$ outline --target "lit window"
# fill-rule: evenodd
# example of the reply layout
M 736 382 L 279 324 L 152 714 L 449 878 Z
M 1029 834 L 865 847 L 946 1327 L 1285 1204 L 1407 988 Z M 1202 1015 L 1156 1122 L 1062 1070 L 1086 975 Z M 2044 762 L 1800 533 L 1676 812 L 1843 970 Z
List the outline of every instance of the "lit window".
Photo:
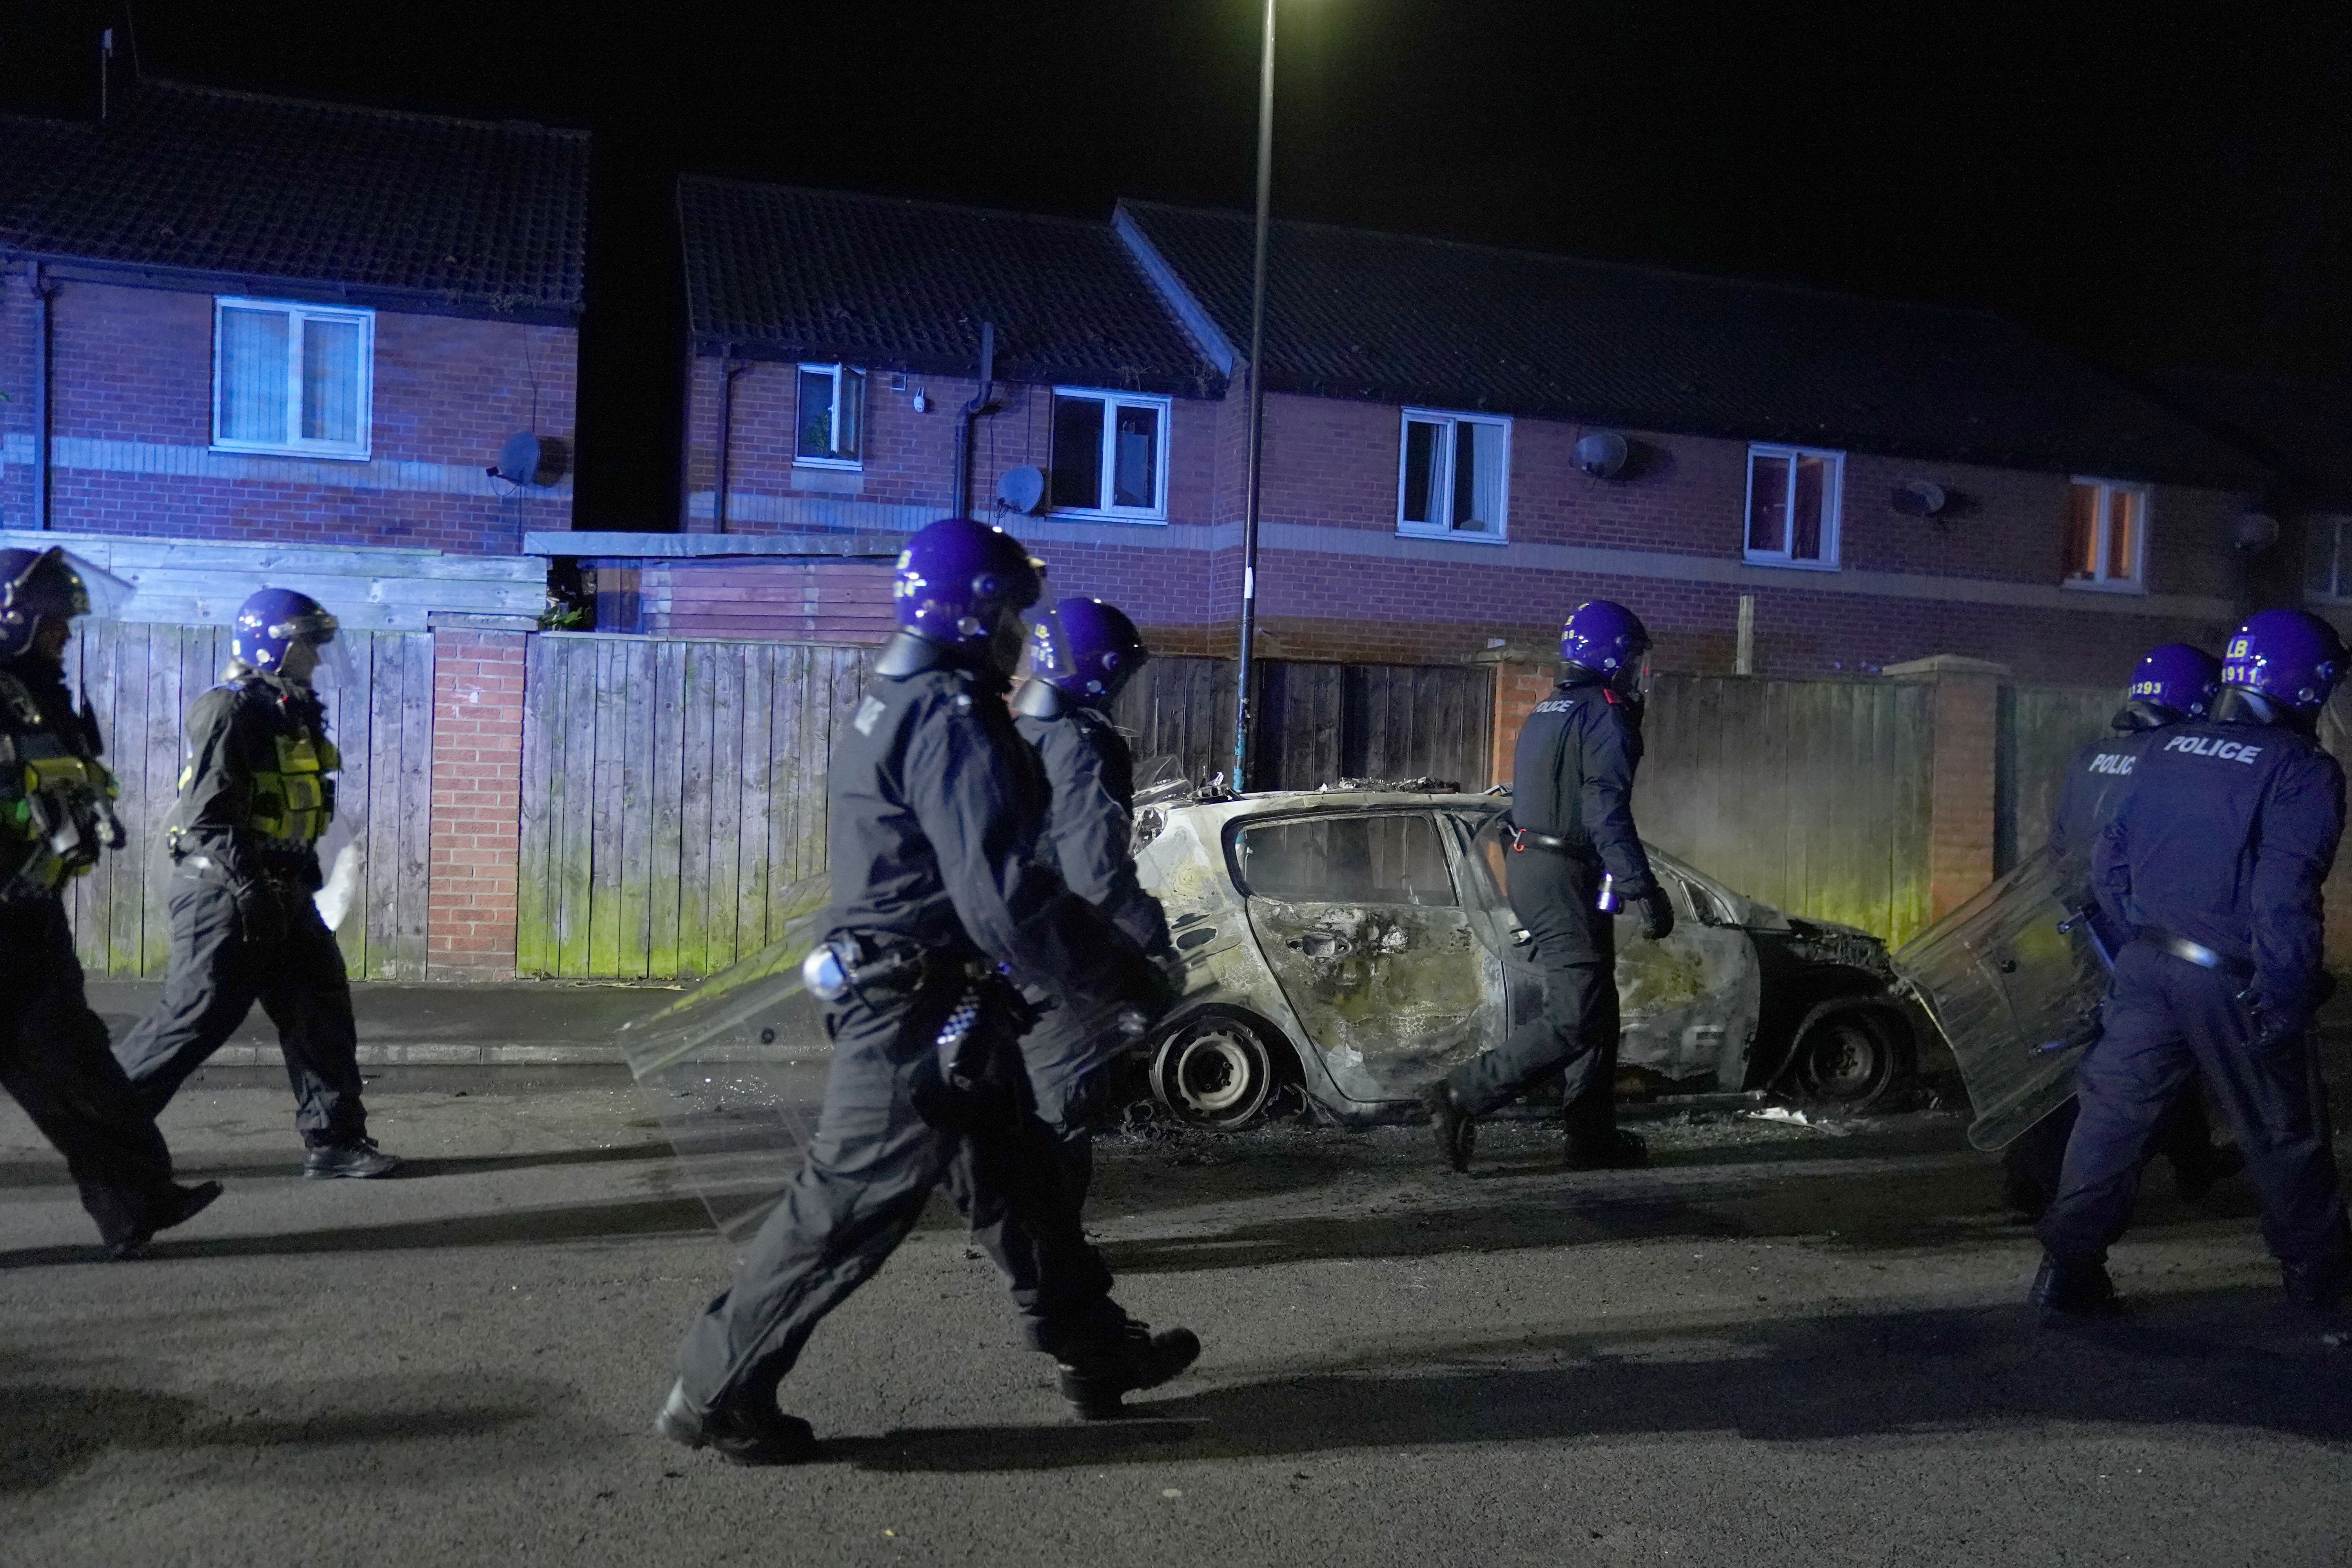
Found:
M 1054 510 L 1138 520 L 1163 521 L 1166 514 L 1166 465 L 1171 402 L 1164 398 L 1056 388 L 1053 395 L 1050 466 L 1050 501 Z
M 859 466 L 865 371 L 843 364 L 802 364 L 798 370 L 796 463 L 804 466 L 854 468 Z
M 2130 591 L 2140 588 L 2147 524 L 2148 494 L 2144 488 L 2093 479 L 2076 479 L 2071 485 L 2068 501 L 2068 528 L 2063 582 L 2068 586 Z
M 2310 527 L 2310 569 L 2306 584 L 2310 598 L 2338 603 L 2352 602 L 2352 517 L 2325 516 L 2313 519 Z
M 1843 453 L 1761 444 L 1749 447 L 1745 558 L 1751 563 L 1831 570 L 1837 565 Z
M 1509 426 L 1508 420 L 1407 408 L 1403 415 L 1400 470 L 1399 533 L 1502 540 L 1505 535 L 1507 498 Z
M 215 300 L 213 445 L 220 449 L 365 459 L 370 453 L 373 312 L 278 301 L 218 297 Z

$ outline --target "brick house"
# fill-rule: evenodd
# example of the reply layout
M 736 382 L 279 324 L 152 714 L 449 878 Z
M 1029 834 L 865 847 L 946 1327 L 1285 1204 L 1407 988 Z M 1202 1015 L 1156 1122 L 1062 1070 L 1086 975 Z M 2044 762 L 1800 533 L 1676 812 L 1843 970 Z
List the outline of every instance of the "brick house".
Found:
M 0 528 L 236 541 L 516 553 L 526 531 L 569 528 L 578 321 L 583 303 L 588 142 L 583 132 L 292 100 L 153 81 L 94 127 L 0 118 Z M 540 463 L 519 482 L 492 474 L 510 437 L 538 435 Z
M 1862 300 L 1824 291 L 1286 222 L 1276 225 L 1268 322 L 1260 581 L 1261 650 L 1270 657 L 1450 664 L 1494 645 L 1542 645 L 1575 601 L 1604 593 L 1636 605 L 1659 635 L 1665 667 L 1712 673 L 1854 674 L 1946 653 L 2119 682 L 2138 650 L 2171 637 L 2213 642 L 2252 591 L 2231 537 L 2265 470 L 2201 429 L 1987 313 Z M 998 319 L 998 410 L 976 421 L 971 504 L 1034 542 L 1064 587 L 1126 604 L 1168 651 L 1229 653 L 1234 634 L 1244 477 L 1250 223 L 1241 216 L 1124 202 L 1108 226 L 719 181 L 687 180 L 680 194 L 695 343 L 683 529 L 710 531 L 726 404 L 727 534 L 879 556 L 903 531 L 950 509 L 959 407 L 972 393 L 980 322 Z M 1046 476 L 1036 516 L 990 510 L 1004 473 L 1029 465 Z M 1607 478 L 1579 463 L 1587 437 L 1627 454 Z M 1118 442 L 1150 487 L 1117 490 Z

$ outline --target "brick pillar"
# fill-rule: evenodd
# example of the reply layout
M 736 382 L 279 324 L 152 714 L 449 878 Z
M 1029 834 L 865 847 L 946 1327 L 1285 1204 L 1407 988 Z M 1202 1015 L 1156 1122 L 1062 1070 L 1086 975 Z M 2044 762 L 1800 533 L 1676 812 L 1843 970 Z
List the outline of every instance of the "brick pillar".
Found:
M 1994 879 L 1998 773 L 2000 691 L 2010 672 L 2004 665 L 1947 654 L 1887 667 L 1884 672 L 1889 678 L 1928 680 L 1934 683 L 1929 837 L 1929 919 L 1937 921 L 1988 885 Z
M 1548 694 L 1558 680 L 1559 659 L 1557 650 L 1514 643 L 1477 654 L 1474 662 L 1491 667 L 1494 672 L 1493 702 L 1490 728 L 1489 783 L 1500 784 L 1513 780 L 1517 741 L 1533 705 Z
M 427 972 L 430 979 L 469 980 L 513 978 L 517 943 L 516 900 L 523 715 L 525 636 L 522 632 L 436 628 L 430 886 L 428 898 Z

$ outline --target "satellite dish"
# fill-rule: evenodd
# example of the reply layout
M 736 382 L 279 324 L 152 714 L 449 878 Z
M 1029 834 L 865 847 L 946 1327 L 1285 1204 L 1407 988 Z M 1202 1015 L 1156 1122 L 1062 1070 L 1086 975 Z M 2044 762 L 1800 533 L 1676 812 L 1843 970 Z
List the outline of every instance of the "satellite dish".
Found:
M 2249 511 L 2240 515 L 2234 521 L 2232 531 L 2233 542 L 2238 550 L 2249 554 L 2257 553 L 2267 549 L 2278 540 L 2282 527 L 2274 517 L 2257 511 Z
M 1046 491 L 1046 477 L 1043 469 L 1034 466 L 1019 466 L 1005 471 L 1000 478 L 995 497 L 1004 507 L 1025 515 L 1034 515 L 1040 510 Z
M 1588 474 L 1597 479 L 1609 479 L 1617 476 L 1624 467 L 1629 456 L 1629 447 L 1624 437 L 1613 431 L 1597 430 L 1587 434 L 1579 439 L 1574 448 L 1573 458 L 1577 466 Z
M 488 470 L 492 476 L 520 485 L 549 486 L 554 484 L 563 472 L 564 461 L 562 444 L 525 430 L 509 437 L 501 447 L 498 464 Z
M 1893 508 L 1898 514 L 1921 518 L 1931 518 L 1942 512 L 1948 504 L 1948 497 L 1942 487 L 1931 481 L 1913 479 L 1894 487 L 1891 500 Z

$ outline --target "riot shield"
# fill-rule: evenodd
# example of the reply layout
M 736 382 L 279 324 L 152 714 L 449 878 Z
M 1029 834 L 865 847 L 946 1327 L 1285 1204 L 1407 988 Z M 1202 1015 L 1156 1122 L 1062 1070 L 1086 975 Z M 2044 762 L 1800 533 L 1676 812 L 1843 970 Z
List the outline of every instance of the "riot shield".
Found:
M 2088 872 L 2080 855 L 2055 861 L 2043 850 L 1891 955 L 1893 965 L 1916 993 L 1955 1055 L 1975 1113 L 1968 1136 L 1976 1148 L 1999 1150 L 2073 1096 L 2075 1068 L 2084 1045 L 2095 1036 L 2089 1020 L 2107 984 L 2107 960 L 2088 911 Z
M 833 1054 L 817 1003 L 803 988 L 801 964 L 821 934 L 830 880 L 823 874 L 792 885 L 782 893 L 782 937 L 753 956 L 709 977 L 661 1008 L 621 1026 L 615 1037 L 648 1105 L 674 1145 L 683 1169 L 723 1236 L 739 1247 L 749 1238 L 800 1166 L 823 1102 Z

